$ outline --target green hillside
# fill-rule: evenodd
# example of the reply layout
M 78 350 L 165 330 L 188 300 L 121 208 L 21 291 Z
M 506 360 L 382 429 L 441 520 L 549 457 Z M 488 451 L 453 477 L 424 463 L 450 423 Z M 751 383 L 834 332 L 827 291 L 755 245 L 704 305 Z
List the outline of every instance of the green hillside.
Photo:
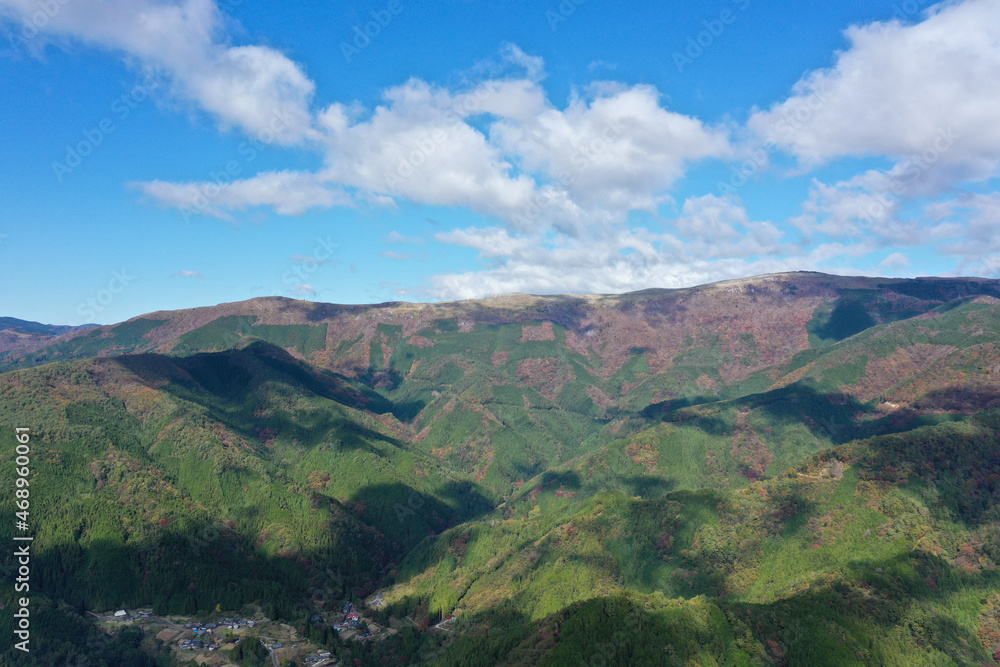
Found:
M 473 481 L 440 469 L 433 460 L 405 448 L 371 417 L 350 404 L 370 401 L 344 381 L 303 366 L 278 349 L 259 344 L 241 350 L 176 359 L 151 355 L 58 364 L 0 375 L 2 421 L 32 426 L 34 452 L 31 481 L 32 513 L 38 523 L 34 548 L 38 587 L 48 599 L 86 610 L 149 606 L 159 614 L 195 614 L 257 602 L 272 616 L 294 618 L 316 587 L 331 601 L 373 588 L 391 562 L 428 536 L 491 507 Z M 405 522 L 399 521 L 397 508 L 418 502 L 425 511 Z M 14 449 L 13 431 L 3 433 L 4 446 Z M 12 467 L 2 473 L 4 483 L 13 486 Z M 10 525 L 1 530 L 10 541 Z
M 655 290 L 618 297 L 506 297 L 478 302 L 336 306 L 272 299 L 146 316 L 123 324 L 70 334 L 30 352 L 7 352 L 0 380 L 0 445 L 13 452 L 15 426 L 31 428 L 35 629 L 40 650 L 29 659 L 8 650 L 4 664 L 175 665 L 179 658 L 150 638 L 120 631 L 110 638 L 87 614 L 125 607 L 203 619 L 252 607 L 327 646 L 348 664 L 375 665 L 784 665 L 983 665 L 1000 658 L 1000 509 L 1000 306 L 994 281 L 934 279 L 894 281 L 793 274 L 684 290 Z M 341 640 L 328 619 L 348 601 L 391 632 L 373 641 Z M 0 478 L 11 489 L 14 472 L 9 466 Z

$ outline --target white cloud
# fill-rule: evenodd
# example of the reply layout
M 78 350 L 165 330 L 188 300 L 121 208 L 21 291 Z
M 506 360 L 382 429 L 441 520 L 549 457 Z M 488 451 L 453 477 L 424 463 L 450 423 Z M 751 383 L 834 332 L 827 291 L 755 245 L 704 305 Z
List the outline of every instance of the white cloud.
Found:
M 932 192 L 958 180 L 981 179 L 996 173 L 1000 159 L 1000 97 L 995 92 L 1000 89 L 1000 4 L 993 0 L 970 0 L 937 4 L 916 25 L 903 25 L 896 21 L 852 27 L 845 32 L 851 47 L 840 53 L 833 68 L 815 71 L 800 80 L 789 99 L 751 116 L 748 126 L 765 140 L 793 153 L 808 167 L 844 156 L 887 156 L 901 163 L 920 159 L 925 153 L 935 159 L 919 174 L 925 191 Z
M 542 62 L 509 45 L 503 54 L 506 61 L 524 69 L 518 77 L 487 79 L 456 91 L 415 79 L 384 91 L 383 102 L 369 112 L 355 104 L 335 103 L 317 113 L 315 123 L 326 164 L 316 174 L 297 173 L 298 188 L 269 199 L 255 194 L 255 188 L 232 189 L 205 207 L 207 213 L 221 217 L 252 204 L 239 202 L 239 195 L 252 198 L 253 204 L 270 203 L 280 212 L 344 204 L 350 201 L 391 208 L 400 200 L 436 206 L 463 207 L 525 232 L 551 228 L 575 235 L 590 226 L 620 225 L 635 210 L 651 211 L 670 199 L 668 191 L 694 161 L 731 155 L 727 132 L 661 107 L 657 91 L 650 86 L 599 86 L 589 98 L 575 96 L 566 109 L 554 108 L 540 84 Z M 143 189 L 167 205 L 176 206 L 205 184 L 154 184 Z
M 909 258 L 905 253 L 897 252 L 889 255 L 882 261 L 880 265 L 889 269 L 895 272 L 899 272 L 910 264 Z
M 988 275 L 997 275 L 997 259 L 1000 255 L 1000 192 L 985 193 L 963 193 L 954 198 L 933 204 L 927 208 L 927 216 L 935 220 L 941 236 L 940 250 L 945 254 L 959 257 L 959 270 Z
M 590 100 L 574 97 L 566 109 L 545 108 L 530 119 L 505 119 L 494 126 L 493 132 L 498 144 L 527 170 L 544 174 L 550 182 L 561 182 L 569 197 L 580 206 L 602 208 L 615 211 L 652 210 L 664 200 L 667 191 L 683 174 L 688 163 L 712 157 L 725 157 L 731 154 L 726 132 L 708 128 L 699 120 L 660 107 L 658 93 L 653 87 L 640 85 L 605 92 Z
M 204 276 L 201 272 L 197 271 L 186 270 L 182 270 L 173 274 L 172 277 L 189 278 L 204 278 Z
M 869 170 L 830 184 L 815 179 L 801 214 L 786 222 L 805 236 L 801 245 L 787 243 L 778 224 L 752 219 L 738 202 L 710 195 L 688 197 L 661 229 L 628 228 L 630 214 L 643 211 L 660 222 L 679 182 L 695 162 L 735 158 L 729 130 L 671 110 L 654 87 L 602 80 L 577 91 L 561 109 L 546 94 L 544 61 L 510 44 L 502 48 L 499 65 L 480 66 L 489 75 L 451 88 L 414 79 L 387 89 L 374 109 L 344 101 L 313 109 L 314 85 L 300 65 L 271 47 L 232 44 L 215 0 L 74 0 L 63 4 L 42 29 L 40 40 L 73 40 L 121 52 L 128 61 L 163 72 L 174 94 L 210 113 L 220 124 L 287 145 L 299 144 L 322 155 L 323 165 L 314 171 L 270 171 L 230 183 L 152 181 L 135 184 L 145 195 L 188 216 L 198 213 L 233 221 L 235 212 L 265 206 L 285 216 L 336 206 L 394 207 L 401 202 L 466 208 L 486 219 L 478 226 L 436 235 L 438 242 L 478 249 L 484 270 L 432 277 L 433 295 L 454 298 L 500 292 L 622 291 L 654 286 L 679 286 L 760 272 L 813 268 L 831 271 L 887 247 L 935 243 L 962 266 L 986 273 L 998 269 L 1000 194 L 955 194 L 955 184 L 997 175 L 1000 157 L 1000 5 L 994 0 L 968 0 L 937 5 L 914 26 L 891 22 L 849 28 L 849 45 L 831 68 L 806 74 L 786 100 L 751 116 L 746 131 L 796 156 L 806 169 L 844 157 L 887 156 L 895 166 Z M 0 16 L 16 22 L 38 10 L 35 0 L 0 0 Z M 908 257 L 897 251 L 882 260 L 883 268 L 902 270 Z M 385 242 L 404 246 L 424 242 L 392 231 Z M 926 204 L 922 218 L 903 219 L 914 203 Z M 302 284 L 291 289 L 298 296 L 317 295 L 314 286 Z M 412 256 L 386 250 L 382 256 L 401 260 Z M 324 263 L 302 254 L 291 261 Z M 928 204 L 944 192 L 949 199 Z
M 341 191 L 321 182 L 312 174 L 301 172 L 284 171 L 280 172 L 265 172 L 254 177 L 220 185 L 211 181 L 178 184 L 161 181 L 132 184 L 147 195 L 167 206 L 178 208 L 185 217 L 197 214 L 207 215 L 226 220 L 232 220 L 231 211 L 239 211 L 258 206 L 272 206 L 277 213 L 284 215 L 299 215 L 313 208 L 352 204 L 350 197 Z
M 596 60 L 591 62 L 588 66 L 588 71 L 594 71 L 600 69 L 609 70 L 613 71 L 618 69 L 618 63 L 612 63 L 602 60 Z
M 686 200 L 680 216 L 666 225 L 667 229 L 658 233 L 647 229 L 591 228 L 584 237 L 526 235 L 497 228 L 473 228 L 438 234 L 435 238 L 440 242 L 478 249 L 484 270 L 434 276 L 430 281 L 432 296 L 445 299 L 474 298 L 490 294 L 513 292 L 546 293 L 569 292 L 592 293 L 614 293 L 653 287 L 678 287 L 765 272 L 795 270 L 814 267 L 819 260 L 793 247 L 780 245 L 780 233 L 772 223 L 751 221 L 740 205 L 711 195 Z M 851 254 L 853 249 L 841 246 L 832 256 Z M 785 259 L 774 259 L 777 254 L 785 254 Z
M 158 2 L 154 0 L 76 0 L 53 2 L 57 9 L 47 13 L 48 19 L 42 23 L 32 19 L 41 9 L 36 0 L 0 0 L 0 14 L 24 31 L 24 25 L 32 25 L 40 34 L 31 42 L 43 44 L 46 39 L 76 41 L 121 52 L 129 59 L 165 72 L 172 82 L 175 94 L 193 102 L 212 115 L 225 127 L 232 126 L 283 144 L 292 144 L 314 135 L 309 107 L 315 87 L 299 66 L 283 54 L 271 48 L 258 46 L 231 46 L 225 42 L 224 18 L 214 0 L 180 0 L 176 2 Z
M 385 92 L 386 105 L 378 106 L 367 119 L 356 119 L 354 110 L 343 104 L 333 104 L 319 115 L 319 125 L 326 137 L 327 165 L 321 175 L 324 180 L 343 184 L 368 194 L 371 198 L 391 202 L 398 198 L 432 205 L 468 207 L 481 214 L 506 216 L 528 201 L 536 185 L 528 175 L 512 175 L 512 165 L 480 132 L 466 122 L 466 118 L 481 111 L 484 100 L 497 93 L 482 85 L 473 92 L 455 94 L 420 81 L 414 80 Z
M 560 264 L 556 257 L 546 262 L 510 261 L 497 268 L 483 271 L 437 275 L 431 279 L 431 295 L 444 299 L 470 299 L 495 294 L 518 292 L 537 294 L 572 293 L 579 294 L 614 294 L 649 288 L 680 288 L 751 275 L 808 269 L 815 266 L 800 258 L 768 258 L 751 261 L 736 259 L 642 262 L 636 260 L 633 255 L 606 256 L 598 251 L 578 261 Z M 849 270 L 854 275 L 859 271 Z
M 310 108 L 315 87 L 302 68 L 284 54 L 265 46 L 229 44 L 223 14 L 214 0 L 75 0 L 61 5 L 41 29 L 44 39 L 76 41 L 121 52 L 126 58 L 165 73 L 175 95 L 191 100 L 226 126 L 281 144 L 303 143 L 323 153 L 326 164 L 316 172 L 269 172 L 219 187 L 207 182 L 171 183 L 158 180 L 140 184 L 141 191 L 165 205 L 230 220 L 233 212 L 265 204 L 281 214 L 298 214 L 312 208 L 359 203 L 390 208 L 402 200 L 435 206 L 462 207 L 524 231 L 551 228 L 578 235 L 588 226 L 622 224 L 631 210 L 651 211 L 669 199 L 669 190 L 693 161 L 730 155 L 728 133 L 663 107 L 654 87 L 606 83 L 592 86 L 587 96 L 575 95 L 564 110 L 552 105 L 540 83 L 545 77 L 544 61 L 511 44 L 503 46 L 498 62 L 479 66 L 490 75 L 454 90 L 415 79 L 384 91 L 384 102 L 368 112 L 355 104 L 337 102 L 315 112 Z M 22 20 L 37 10 L 34 0 L 0 0 L 0 10 L 9 20 Z
M 298 298 L 313 297 L 318 296 L 318 290 L 310 284 L 300 284 L 293 287 L 287 291 Z
M 700 257 L 742 257 L 775 254 L 788 249 L 780 243 L 782 234 L 776 225 L 769 221 L 751 221 L 745 208 L 731 200 L 720 198 L 713 194 L 687 199 L 682 208 L 681 215 L 672 223 L 682 242 L 676 242 L 678 252 Z
M 898 220 L 903 203 L 892 191 L 899 184 L 890 175 L 878 170 L 870 170 L 831 185 L 814 179 L 801 214 L 790 219 L 790 223 L 804 233 L 809 240 L 818 235 L 837 237 L 852 237 L 863 236 L 895 242 L 917 242 L 920 237 L 912 225 L 905 225 Z

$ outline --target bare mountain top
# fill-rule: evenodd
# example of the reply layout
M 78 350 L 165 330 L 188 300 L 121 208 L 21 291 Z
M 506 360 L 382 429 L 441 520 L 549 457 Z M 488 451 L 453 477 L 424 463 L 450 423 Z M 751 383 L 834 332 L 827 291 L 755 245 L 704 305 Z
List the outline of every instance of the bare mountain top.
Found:
M 465 334 L 479 327 L 550 322 L 564 332 L 566 346 L 588 358 L 601 357 L 604 372 L 619 368 L 636 349 L 644 349 L 654 372 L 667 368 L 687 340 L 713 334 L 730 354 L 752 335 L 756 361 L 733 370 L 738 375 L 772 363 L 820 342 L 842 339 L 872 325 L 919 315 L 951 300 L 980 296 L 1000 297 L 1000 281 L 977 278 L 930 278 L 902 279 L 836 276 L 811 272 L 792 272 L 739 279 L 680 289 L 650 289 L 618 295 L 543 295 L 507 294 L 472 300 L 437 303 L 391 302 L 367 305 L 346 305 L 311 302 L 280 297 L 264 297 L 207 307 L 147 313 L 117 325 L 31 334 L 16 331 L 0 333 L 0 368 L 24 367 L 56 360 L 137 352 L 187 353 L 231 348 L 249 336 L 268 340 L 324 367 L 355 375 L 371 366 L 372 342 L 382 329 L 398 327 L 402 339 L 424 345 L 419 334 L 430 327 L 453 326 Z

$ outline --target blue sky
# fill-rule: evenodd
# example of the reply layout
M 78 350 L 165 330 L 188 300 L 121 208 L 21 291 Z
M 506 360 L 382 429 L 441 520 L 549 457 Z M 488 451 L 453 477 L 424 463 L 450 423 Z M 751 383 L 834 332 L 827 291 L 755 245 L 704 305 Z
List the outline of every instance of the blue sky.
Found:
M 870 275 L 1000 275 L 1000 125 L 1000 5 L 993 0 L 934 3 L 911 0 L 822 3 L 748 0 L 686 3 L 530 2 L 305 2 L 286 5 L 243 0 L 0 0 L 0 110 L 5 131 L 0 147 L 0 271 L 3 315 L 53 323 L 116 322 L 147 312 L 278 295 L 341 303 L 470 298 L 496 293 L 620 292 L 651 287 L 677 287 L 775 271 L 808 270 Z

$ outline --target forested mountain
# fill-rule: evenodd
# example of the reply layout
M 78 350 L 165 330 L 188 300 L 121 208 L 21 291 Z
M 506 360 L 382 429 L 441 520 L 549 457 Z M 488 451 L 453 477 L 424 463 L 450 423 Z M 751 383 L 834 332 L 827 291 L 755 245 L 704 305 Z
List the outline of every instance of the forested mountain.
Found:
M 47 344 L 57 337 L 70 332 L 96 327 L 98 325 L 84 325 L 76 327 L 61 325 L 49 325 L 7 317 L 0 317 L 0 353 L 30 349 L 34 349 Z
M 0 354 L 0 443 L 13 452 L 15 426 L 31 428 L 33 447 L 31 490 L 38 653 L 29 662 L 12 650 L 3 655 L 12 664 L 126 664 L 82 613 L 148 605 L 159 614 L 205 615 L 257 603 L 267 615 L 301 625 L 314 613 L 381 592 L 384 606 L 367 612 L 386 625 L 408 618 L 409 629 L 377 642 L 336 647 L 345 658 L 364 664 L 514 665 L 561 664 L 849 665 L 990 664 L 1000 661 L 1000 303 L 1000 281 L 932 278 L 899 280 L 798 273 L 615 296 L 506 296 L 470 302 L 341 306 L 273 298 L 146 315 L 121 324 L 64 332 Z M 12 489 L 14 471 L 9 465 L 0 477 Z M 0 530 L 11 544 L 12 524 Z

